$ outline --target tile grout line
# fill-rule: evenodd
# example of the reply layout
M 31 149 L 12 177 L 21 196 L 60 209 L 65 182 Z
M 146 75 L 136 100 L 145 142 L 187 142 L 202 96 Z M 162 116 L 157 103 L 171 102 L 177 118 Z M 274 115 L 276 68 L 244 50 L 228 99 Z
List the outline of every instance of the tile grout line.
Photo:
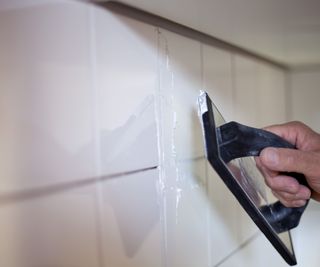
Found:
M 212 257 L 211 253 L 212 249 L 211 230 L 211 223 L 210 210 L 211 209 L 207 208 L 206 213 L 206 218 L 207 244 L 207 256 L 208 266 L 211 266 L 212 261 Z M 201 90 L 205 91 L 207 90 L 205 80 L 205 76 L 204 67 L 205 69 L 204 62 L 204 45 L 201 41 L 200 44 L 200 53 L 201 81 Z M 207 163 L 205 160 L 205 175 L 206 191 L 206 195 L 210 200 L 209 184 Z M 199 156 L 201 157 L 197 157 L 191 161 L 196 161 L 201 160 L 207 158 L 204 156 Z
M 99 178 L 101 174 L 101 149 L 100 134 L 99 129 L 100 129 L 99 106 L 99 98 L 97 70 L 97 55 L 96 32 L 96 25 L 97 27 L 95 10 L 92 6 L 89 10 L 89 31 L 90 37 L 89 45 L 90 63 L 91 75 L 92 97 L 92 104 L 93 126 L 94 154 L 95 173 Z M 95 199 L 95 236 L 97 244 L 97 250 L 98 264 L 100 267 L 104 267 L 105 263 L 103 245 L 103 230 L 102 226 L 103 214 L 103 196 L 101 186 L 96 179 L 94 183 L 96 196 Z
M 286 72 L 285 73 L 285 95 L 285 112 L 286 118 L 284 118 L 288 121 L 293 119 L 293 102 L 292 83 L 292 73 Z
M 152 170 L 157 169 L 160 167 L 157 165 L 149 167 L 117 173 L 106 175 L 94 177 L 90 177 L 63 183 L 45 186 L 38 188 L 29 189 L 18 192 L 12 192 L 0 194 L 0 206 L 4 205 L 13 204 L 19 202 L 25 201 L 41 197 L 44 197 L 64 192 L 70 190 L 96 184 L 96 183 L 114 179 L 117 178 L 123 178 L 134 174 L 146 172 Z
M 163 158 L 164 149 L 163 130 L 162 128 L 163 124 L 163 120 L 161 90 L 161 55 L 161 43 L 160 36 L 161 32 L 159 27 L 155 27 L 155 29 L 157 40 L 157 86 L 155 95 L 156 99 L 155 103 L 156 103 L 155 107 L 157 126 L 157 134 L 159 165 L 158 191 L 160 207 L 160 212 L 161 236 L 161 267 L 168 267 L 168 251 L 167 228 L 166 205 L 166 198 L 164 193 L 165 181 L 164 159 Z
M 235 116 L 235 112 L 236 110 L 235 105 L 237 97 L 237 89 L 236 82 L 237 78 L 236 71 L 236 65 L 235 67 L 236 61 L 236 56 L 234 53 L 230 53 L 230 63 L 231 87 L 231 97 L 232 97 L 231 101 L 232 105 L 231 104 L 232 109 L 231 113 L 234 118 Z
M 258 231 L 255 233 L 250 237 L 242 243 L 235 249 L 226 256 L 216 264 L 212 267 L 218 267 L 229 259 L 248 245 L 257 238 L 261 234 L 260 231 Z

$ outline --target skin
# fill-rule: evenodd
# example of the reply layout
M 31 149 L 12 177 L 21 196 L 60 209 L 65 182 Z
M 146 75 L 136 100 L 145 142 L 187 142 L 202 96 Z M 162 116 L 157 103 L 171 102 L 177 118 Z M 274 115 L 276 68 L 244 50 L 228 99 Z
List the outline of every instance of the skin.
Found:
M 274 195 L 287 207 L 296 207 L 303 206 L 306 202 L 307 199 L 312 198 L 320 202 L 320 135 L 301 122 L 289 122 L 289 123 L 267 127 L 264 129 L 278 135 L 295 145 L 297 149 L 271 148 L 265 148 L 261 153 L 257 163 L 264 174 L 267 185 L 272 189 Z M 310 188 L 299 184 L 295 178 L 281 174 L 284 172 L 294 172 L 303 173 L 305 176 Z

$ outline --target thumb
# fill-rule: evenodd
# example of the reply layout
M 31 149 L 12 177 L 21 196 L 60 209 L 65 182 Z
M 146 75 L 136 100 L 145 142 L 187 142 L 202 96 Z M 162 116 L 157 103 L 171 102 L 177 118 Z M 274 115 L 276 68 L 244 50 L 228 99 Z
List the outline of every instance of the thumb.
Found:
M 306 176 L 314 176 L 319 174 L 319 162 L 318 155 L 310 151 L 303 151 L 294 149 L 278 148 L 272 148 L 270 147 L 263 150 L 260 155 L 261 163 L 271 170 L 282 172 L 296 172 L 304 174 Z

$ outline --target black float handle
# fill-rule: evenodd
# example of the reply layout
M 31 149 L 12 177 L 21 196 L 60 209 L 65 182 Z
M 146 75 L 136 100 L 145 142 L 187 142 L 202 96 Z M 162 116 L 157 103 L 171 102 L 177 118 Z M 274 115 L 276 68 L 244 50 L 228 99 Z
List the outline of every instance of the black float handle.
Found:
M 243 125 L 236 122 L 229 122 L 217 128 L 217 135 L 220 157 L 227 163 L 232 160 L 238 158 L 250 156 L 258 156 L 263 149 L 267 147 L 272 147 L 296 149 L 295 146 L 278 136 L 270 132 L 263 130 Z M 301 217 L 309 201 L 307 201 L 303 207 L 291 208 L 286 207 L 279 201 L 273 204 L 260 207 L 260 210 L 264 216 L 275 230 L 278 233 L 286 231 L 298 226 Z M 310 188 L 303 174 L 290 172 L 283 174 L 296 178 L 299 183 Z

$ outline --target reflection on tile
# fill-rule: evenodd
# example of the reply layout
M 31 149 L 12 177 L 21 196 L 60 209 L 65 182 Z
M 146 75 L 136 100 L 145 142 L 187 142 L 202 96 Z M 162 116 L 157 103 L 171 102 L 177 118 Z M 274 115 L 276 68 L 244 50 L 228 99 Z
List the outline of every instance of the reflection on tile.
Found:
M 1 108 L 1 119 L 2 127 L 0 140 L 2 149 L 0 153 L 1 191 L 8 191 L 19 190 L 87 177 L 94 175 L 93 149 L 92 142 L 92 102 L 91 97 L 88 43 L 82 40 L 89 40 L 88 15 L 87 10 L 83 4 L 65 1 L 61 1 L 56 3 L 37 5 L 21 9 L 2 11 L 0 18 L 1 46 L 0 52 Z
M 102 184 L 102 188 L 103 195 L 101 232 L 102 234 L 104 260 L 105 266 L 161 266 L 161 238 L 160 209 L 158 195 L 158 179 L 159 173 L 158 169 L 139 173 L 108 181 Z
M 96 84 L 98 92 L 96 96 L 98 117 L 97 121 L 100 138 L 101 168 L 102 174 L 135 169 L 158 165 L 157 130 L 155 116 L 155 101 L 154 97 L 157 84 L 157 34 L 154 27 L 116 15 L 104 9 L 92 8 L 94 17 L 93 26 L 96 54 L 95 64 L 96 74 Z
M 101 164 L 101 174 L 116 173 L 120 171 L 131 170 L 152 166 L 157 166 L 158 162 L 157 153 L 158 155 L 157 137 L 155 117 L 155 103 L 153 95 L 145 98 L 138 108 L 136 112 L 130 116 L 126 122 L 122 126 L 112 130 L 113 131 L 101 130 L 100 134 Z
M 83 190 L 73 190 L 67 192 L 39 198 L 15 204 L 1 205 L 0 214 L 1 218 L 0 227 L 0 234 L 2 238 L 0 245 L 0 251 L 1 255 L 0 262 L 1 266 L 19 267 L 24 266 L 74 266 L 85 267 L 90 266 L 94 267 L 99 265 L 97 235 L 96 228 L 95 195 L 91 194 L 83 193 Z M 93 191 L 92 187 L 84 191 Z

